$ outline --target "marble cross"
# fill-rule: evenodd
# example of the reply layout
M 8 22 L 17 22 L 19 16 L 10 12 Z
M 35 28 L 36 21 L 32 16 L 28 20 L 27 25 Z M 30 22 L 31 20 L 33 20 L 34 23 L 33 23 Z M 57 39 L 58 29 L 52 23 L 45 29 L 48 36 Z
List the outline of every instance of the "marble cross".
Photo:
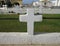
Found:
M 20 15 L 19 18 L 20 22 L 27 22 L 27 31 L 29 35 L 33 35 L 34 33 L 34 22 L 37 22 L 42 21 L 42 15 L 34 15 L 34 9 L 33 8 L 29 8 L 28 10 L 27 8 L 27 14 L 25 15 Z

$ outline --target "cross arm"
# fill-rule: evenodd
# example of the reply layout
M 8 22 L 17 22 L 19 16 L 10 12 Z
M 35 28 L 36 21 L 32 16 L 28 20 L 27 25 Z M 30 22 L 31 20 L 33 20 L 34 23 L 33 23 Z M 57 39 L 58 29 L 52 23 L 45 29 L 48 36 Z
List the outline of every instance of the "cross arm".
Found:
M 42 15 L 35 15 L 34 17 L 34 21 L 39 22 L 40 21 L 41 23 L 42 19 Z
M 19 21 L 22 22 L 27 22 L 27 15 L 19 15 Z

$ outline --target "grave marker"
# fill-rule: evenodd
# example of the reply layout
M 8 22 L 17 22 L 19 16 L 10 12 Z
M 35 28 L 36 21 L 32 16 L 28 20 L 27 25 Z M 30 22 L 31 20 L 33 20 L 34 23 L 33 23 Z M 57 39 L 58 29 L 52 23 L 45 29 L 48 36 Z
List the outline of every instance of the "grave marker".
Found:
M 33 35 L 34 33 L 34 22 L 37 22 L 42 21 L 42 15 L 34 15 L 34 9 L 33 8 L 29 8 L 28 10 L 27 8 L 27 14 L 25 15 L 21 15 L 19 16 L 19 20 L 22 22 L 27 22 L 27 31 L 29 35 Z

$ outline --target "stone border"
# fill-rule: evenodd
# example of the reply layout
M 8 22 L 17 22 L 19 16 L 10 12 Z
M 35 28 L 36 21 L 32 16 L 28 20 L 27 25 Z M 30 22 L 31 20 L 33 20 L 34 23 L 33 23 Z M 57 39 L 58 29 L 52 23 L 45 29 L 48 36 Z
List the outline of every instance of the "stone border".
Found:
M 0 33 L 0 44 L 60 44 L 60 33 L 45 33 L 41 34 L 40 32 L 40 34 L 32 35 L 28 35 L 28 33 L 20 33 L 16 32 L 18 33 L 12 32 L 14 33 L 11 32 L 9 33 Z

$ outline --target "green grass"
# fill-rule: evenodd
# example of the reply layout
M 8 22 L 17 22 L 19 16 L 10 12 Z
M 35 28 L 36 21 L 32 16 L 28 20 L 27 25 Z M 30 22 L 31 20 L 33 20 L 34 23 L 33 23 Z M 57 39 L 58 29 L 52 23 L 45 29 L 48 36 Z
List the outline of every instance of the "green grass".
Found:
M 43 21 L 41 22 L 34 23 L 34 25 L 35 27 L 34 26 L 35 30 L 34 28 L 35 32 L 60 32 L 60 19 L 43 19 Z M 27 23 L 18 22 L 20 21 L 18 20 L 0 20 L 0 32 L 26 32 L 27 30 Z M 20 17 L 16 14 L 10 14 L 12 15 L 4 14 L 6 15 L 1 14 L 0 17 L 1 18 L 18 18 Z M 60 18 L 60 14 L 54 14 L 56 15 L 52 14 L 54 15 L 50 14 L 43 14 L 44 17 L 55 17 Z
M 18 18 L 19 17 L 18 14 L 0 14 L 0 18 Z
M 39 23 L 40 22 L 36 23 L 35 24 L 35 32 L 60 32 L 60 20 L 56 20 L 52 19 L 51 20 L 45 19 L 43 21 Z
M 22 23 L 17 20 L 0 20 L 0 32 L 26 32 L 27 30 L 26 31 L 27 26 L 26 28 L 26 23 Z
M 43 17 L 49 17 L 56 18 L 60 18 L 60 14 L 43 14 Z
M 0 18 L 18 18 L 20 16 L 17 14 L 0 14 Z M 43 14 L 43 17 L 55 17 L 60 18 L 60 14 Z

